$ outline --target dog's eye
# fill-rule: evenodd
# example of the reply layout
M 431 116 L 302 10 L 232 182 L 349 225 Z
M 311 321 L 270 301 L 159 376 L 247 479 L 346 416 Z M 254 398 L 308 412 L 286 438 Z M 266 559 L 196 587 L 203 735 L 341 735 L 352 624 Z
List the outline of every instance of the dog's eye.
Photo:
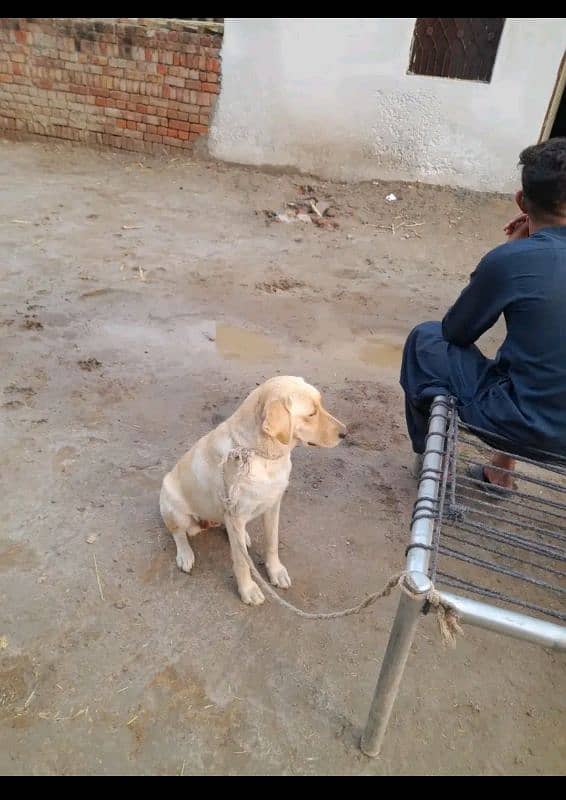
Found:
M 315 411 L 308 416 L 311 417 L 312 417 L 316 415 L 318 410 L 319 409 L 315 409 Z

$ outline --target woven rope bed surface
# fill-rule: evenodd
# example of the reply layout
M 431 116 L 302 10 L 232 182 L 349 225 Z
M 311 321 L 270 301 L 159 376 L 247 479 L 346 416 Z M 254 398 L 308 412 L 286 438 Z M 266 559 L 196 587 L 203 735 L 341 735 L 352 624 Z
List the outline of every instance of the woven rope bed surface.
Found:
M 522 450 L 503 438 L 471 427 L 458 420 L 454 402 L 447 399 L 449 414 L 444 447 L 442 468 L 434 474 L 426 474 L 439 482 L 438 500 L 433 509 L 415 504 L 413 519 L 426 515 L 434 516 L 435 523 L 429 575 L 437 587 L 448 586 L 466 595 L 476 595 L 493 600 L 498 605 L 518 607 L 535 616 L 566 622 L 566 460 L 554 454 Z M 483 482 L 468 475 L 470 465 L 487 465 L 496 451 L 517 459 L 513 474 L 514 488 L 497 494 L 487 490 Z

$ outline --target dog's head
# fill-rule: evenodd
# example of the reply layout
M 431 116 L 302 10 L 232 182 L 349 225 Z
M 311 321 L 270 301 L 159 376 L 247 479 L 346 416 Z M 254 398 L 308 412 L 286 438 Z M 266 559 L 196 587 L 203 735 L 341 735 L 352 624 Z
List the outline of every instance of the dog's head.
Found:
M 285 445 L 294 445 L 300 442 L 307 446 L 334 447 L 346 436 L 346 427 L 326 411 L 322 405 L 320 392 L 301 378 L 289 376 L 283 376 L 269 379 L 259 388 L 261 424 L 263 433 Z

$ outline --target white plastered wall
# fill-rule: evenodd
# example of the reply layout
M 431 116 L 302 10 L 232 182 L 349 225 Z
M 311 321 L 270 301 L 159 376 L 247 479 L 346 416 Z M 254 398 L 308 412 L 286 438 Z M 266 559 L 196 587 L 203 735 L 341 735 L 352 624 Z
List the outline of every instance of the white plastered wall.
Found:
M 217 158 L 248 164 L 293 167 L 328 178 L 352 181 L 378 178 L 427 181 L 483 190 L 510 191 L 516 186 L 518 154 L 523 147 L 538 140 L 566 44 L 566 18 L 506 19 L 491 82 L 484 83 L 411 75 L 407 74 L 415 18 L 286 19 L 250 18 L 226 20 L 222 58 L 222 87 L 210 135 L 210 150 Z

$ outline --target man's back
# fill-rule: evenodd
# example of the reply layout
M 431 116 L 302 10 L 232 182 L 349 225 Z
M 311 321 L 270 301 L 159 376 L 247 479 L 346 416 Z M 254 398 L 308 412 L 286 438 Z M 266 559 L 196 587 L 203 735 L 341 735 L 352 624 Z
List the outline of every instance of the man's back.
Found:
M 520 154 L 521 188 L 514 198 L 521 213 L 503 227 L 509 241 L 485 255 L 473 274 L 469 284 L 441 323 L 432 321 L 417 325 L 410 333 L 404 347 L 400 381 L 404 391 L 407 428 L 414 451 L 418 456 L 425 451 L 430 406 L 434 396 L 447 394 L 454 398 L 460 419 L 477 429 L 513 440 L 512 452 L 517 454 L 535 448 L 566 456 L 566 298 L 566 138 L 555 138 L 526 148 Z M 498 451 L 487 465 L 471 470 L 470 477 L 508 489 L 512 488 L 513 457 Z M 494 325 L 502 313 L 506 318 L 507 334 L 495 360 L 487 359 L 475 344 L 482 334 Z
M 530 237 L 501 245 L 486 255 L 472 276 L 470 283 L 443 320 L 443 333 L 448 342 L 464 347 L 473 343 L 504 314 L 508 334 L 494 361 L 489 363 L 477 389 L 477 399 L 491 423 L 496 423 L 501 432 L 518 439 L 531 441 L 543 449 L 564 451 L 566 444 L 566 226 L 543 228 Z

